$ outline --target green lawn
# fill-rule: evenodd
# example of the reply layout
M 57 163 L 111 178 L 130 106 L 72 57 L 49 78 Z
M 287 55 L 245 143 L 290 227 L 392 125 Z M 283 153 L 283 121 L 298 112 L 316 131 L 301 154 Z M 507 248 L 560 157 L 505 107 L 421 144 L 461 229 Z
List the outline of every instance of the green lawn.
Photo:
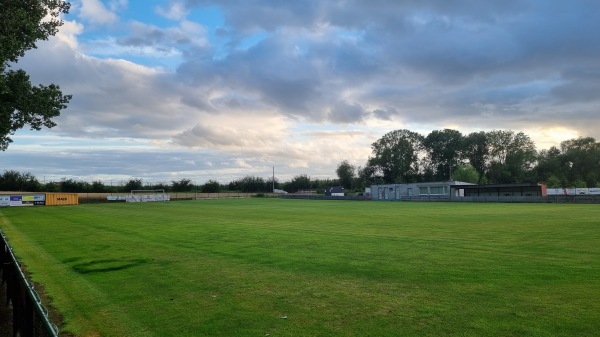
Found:
M 600 336 L 600 205 L 382 202 L 285 200 L 259 198 L 132 204 L 99 204 L 55 207 L 1 208 L 0 225 L 21 261 L 25 264 L 33 280 L 42 285 L 64 318 L 63 330 L 81 336 L 479 336 Z

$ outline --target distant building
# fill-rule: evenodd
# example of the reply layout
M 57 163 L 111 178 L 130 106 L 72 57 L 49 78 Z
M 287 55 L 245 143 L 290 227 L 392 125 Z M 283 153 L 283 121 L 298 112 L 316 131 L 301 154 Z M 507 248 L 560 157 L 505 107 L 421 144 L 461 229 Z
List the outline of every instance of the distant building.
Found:
M 345 196 L 345 192 L 344 187 L 340 186 L 331 186 L 333 187 L 329 187 L 325 188 L 325 196 Z
M 450 187 L 460 191 L 463 197 L 476 199 L 493 197 L 497 198 L 510 197 L 545 197 L 547 193 L 546 185 L 534 183 L 520 183 L 516 184 L 497 184 L 475 185 L 463 186 L 465 185 L 454 185 Z
M 452 197 L 457 196 L 455 197 L 461 196 L 462 191 L 454 186 L 458 186 L 473 185 L 469 183 L 457 181 L 446 181 L 444 182 L 427 182 L 417 183 L 393 184 L 371 185 L 370 191 L 372 200 L 444 200 L 448 200 Z

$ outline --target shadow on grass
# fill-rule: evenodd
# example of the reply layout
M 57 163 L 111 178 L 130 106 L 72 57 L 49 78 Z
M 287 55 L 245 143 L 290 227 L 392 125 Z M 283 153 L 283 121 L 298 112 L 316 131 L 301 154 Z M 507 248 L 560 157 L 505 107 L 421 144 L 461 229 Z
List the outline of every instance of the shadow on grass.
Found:
M 121 259 L 108 259 L 104 260 L 100 260 L 77 264 L 71 267 L 76 271 L 81 274 L 101 273 L 106 272 L 122 270 L 130 268 L 141 265 L 149 261 L 145 259 L 131 259 L 127 260 Z

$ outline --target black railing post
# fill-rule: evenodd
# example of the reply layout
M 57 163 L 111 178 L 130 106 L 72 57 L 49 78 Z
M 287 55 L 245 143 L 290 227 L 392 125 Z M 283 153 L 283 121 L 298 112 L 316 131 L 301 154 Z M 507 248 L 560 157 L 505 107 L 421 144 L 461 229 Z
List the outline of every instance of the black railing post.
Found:
M 58 329 L 49 320 L 47 314 L 43 308 L 38 295 L 35 291 L 23 272 L 6 238 L 0 229 L 0 258 L 3 284 L 6 283 L 7 295 L 7 304 L 9 299 L 13 308 L 13 336 L 28 337 L 37 337 L 41 336 L 58 337 Z

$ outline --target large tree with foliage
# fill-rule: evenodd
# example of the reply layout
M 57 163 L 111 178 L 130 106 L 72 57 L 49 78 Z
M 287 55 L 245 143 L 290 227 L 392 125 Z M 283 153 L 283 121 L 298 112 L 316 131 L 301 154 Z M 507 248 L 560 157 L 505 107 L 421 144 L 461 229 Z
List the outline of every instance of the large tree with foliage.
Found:
M 580 138 L 563 141 L 561 145 L 563 167 L 566 171 L 566 177 L 569 185 L 574 186 L 576 181 L 584 181 L 588 187 L 593 187 L 600 183 L 600 144 L 592 137 L 580 137 Z
M 338 177 L 339 181 L 342 186 L 348 190 L 352 188 L 353 183 L 355 176 L 356 168 L 346 160 L 344 160 L 337 166 L 336 173 Z
M 57 0 L 0 0 L 0 150 L 5 150 L 12 141 L 10 137 L 18 130 L 28 125 L 33 130 L 39 130 L 43 127 L 51 128 L 57 124 L 51 119 L 58 116 L 61 110 L 65 109 L 71 98 L 71 95 L 63 95 L 58 85 L 53 84 L 33 86 L 26 72 L 20 69 L 16 70 L 12 69 L 26 51 L 36 47 L 36 40 L 46 40 L 57 33 L 58 29 L 63 23 L 60 17 L 61 13 L 67 13 L 70 6 L 68 2 Z
M 415 132 L 404 129 L 389 132 L 372 144 L 372 156 L 369 160 L 369 165 L 375 168 L 377 172 L 381 174 L 385 183 L 401 183 L 414 182 L 419 173 L 419 154 L 422 150 L 423 136 Z
M 515 183 L 525 181 L 528 173 L 532 169 L 536 159 L 537 154 L 534 143 L 527 135 L 522 132 L 515 133 L 514 131 L 506 130 L 495 130 L 488 133 L 488 143 L 490 147 L 491 162 L 488 171 L 488 178 L 491 183 Z
M 549 149 L 540 150 L 537 156 L 537 164 L 535 168 L 537 179 L 539 181 L 547 183 L 548 187 L 558 187 L 567 186 L 566 182 L 567 182 L 566 176 L 567 170 L 563 170 L 565 167 L 564 159 L 559 148 L 553 146 Z
M 458 181 L 476 184 L 479 182 L 479 175 L 476 169 L 470 164 L 459 164 L 453 172 L 452 177 L 453 180 Z
M 41 186 L 37 179 L 30 172 L 21 173 L 17 171 L 11 170 L 6 170 L 0 177 L 0 191 L 22 191 L 33 192 L 41 190 Z
M 353 186 L 362 188 L 371 186 L 373 184 L 377 183 L 377 180 L 375 176 L 376 169 L 367 162 L 365 166 L 358 166 L 356 169 L 356 176 Z
M 475 169 L 478 174 L 478 183 L 484 182 L 487 169 L 489 163 L 490 151 L 488 144 L 488 137 L 485 131 L 469 133 L 463 140 L 463 155 Z
M 443 131 L 435 130 L 428 134 L 424 139 L 423 144 L 428 156 L 429 163 L 433 172 L 434 179 L 438 180 L 451 179 L 451 174 L 460 162 L 463 143 L 463 136 L 459 131 L 451 129 L 444 129 Z

